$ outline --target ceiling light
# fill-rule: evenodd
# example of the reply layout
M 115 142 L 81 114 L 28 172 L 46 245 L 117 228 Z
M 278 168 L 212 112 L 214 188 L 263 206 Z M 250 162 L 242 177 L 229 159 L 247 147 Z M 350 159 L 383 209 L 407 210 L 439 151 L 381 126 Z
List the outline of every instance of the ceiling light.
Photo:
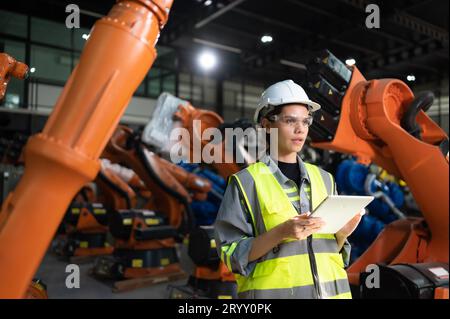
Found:
M 37 68 L 33 67 L 31 68 L 30 69 L 30 73 L 33 73 L 37 70 L 35 69 Z
M 408 75 L 407 77 L 407 81 L 412 82 L 416 80 L 415 76 L 411 74 L 412 75 Z
M 273 41 L 273 40 L 272 36 L 268 35 L 265 35 L 261 37 L 261 42 L 264 43 L 269 43 Z
M 352 58 L 350 58 L 345 61 L 346 65 L 351 66 L 352 66 L 356 64 L 356 60 Z
M 217 59 L 216 55 L 209 51 L 205 51 L 201 53 L 198 58 L 198 62 L 200 66 L 203 70 L 208 71 L 214 68 L 217 64 Z

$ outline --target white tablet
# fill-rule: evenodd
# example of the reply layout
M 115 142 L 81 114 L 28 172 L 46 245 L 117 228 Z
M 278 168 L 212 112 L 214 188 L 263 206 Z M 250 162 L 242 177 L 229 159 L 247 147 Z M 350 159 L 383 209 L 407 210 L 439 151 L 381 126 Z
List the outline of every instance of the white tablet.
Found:
M 374 196 L 357 196 L 335 195 L 331 195 L 326 198 L 316 209 L 311 215 L 311 217 L 321 217 L 326 224 L 318 233 L 328 233 L 333 234 L 337 232 L 374 199 Z

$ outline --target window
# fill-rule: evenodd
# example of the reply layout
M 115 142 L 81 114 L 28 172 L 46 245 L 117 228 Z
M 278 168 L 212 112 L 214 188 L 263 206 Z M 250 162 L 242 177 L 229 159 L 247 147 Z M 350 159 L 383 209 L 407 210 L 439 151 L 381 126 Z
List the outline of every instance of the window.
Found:
M 163 68 L 169 68 L 169 69 L 174 67 L 176 63 L 176 55 L 175 51 L 171 48 L 163 46 L 157 45 L 156 48 L 157 53 L 157 57 L 155 61 L 155 66 Z
M 207 106 L 212 108 L 215 109 L 217 101 L 216 100 L 216 80 L 206 77 L 203 80 L 203 88 L 204 92 L 203 97 L 203 101 L 202 101 L 205 107 Z
M 67 80 L 71 72 L 72 60 L 71 52 L 34 45 L 31 48 L 31 60 L 30 67 L 34 67 L 36 71 L 33 73 L 33 77 L 49 80 L 58 81 L 64 84 Z M 77 61 L 73 61 L 74 66 Z
M 7 11 L 0 10 L 0 32 L 12 35 L 21 37 L 26 38 L 27 34 L 27 16 Z
M 30 36 L 32 41 L 68 48 L 72 48 L 71 41 L 71 29 L 66 28 L 65 24 L 42 19 L 33 17 L 31 20 L 31 34 Z
M 170 74 L 163 77 L 162 87 L 162 91 L 165 92 L 175 95 L 176 91 L 176 77 L 174 74 Z
M 178 87 L 179 93 L 179 97 L 183 99 L 187 99 L 187 100 L 191 99 L 191 76 L 188 74 L 184 73 L 180 73 L 179 76 L 179 89 Z
M 161 85 L 160 76 L 161 72 L 160 69 L 154 67 L 152 68 L 151 68 L 148 74 L 148 92 L 147 92 L 150 97 L 157 97 L 160 95 L 161 91 Z
M 144 79 L 138 87 L 135 92 L 135 94 L 141 95 L 145 95 L 145 77 Z
M 230 120 L 234 120 L 241 117 L 252 118 L 255 109 L 259 101 L 259 98 L 264 89 L 262 87 L 250 85 L 246 84 L 243 89 L 242 83 L 225 81 L 223 86 L 224 90 L 224 115 L 225 119 Z

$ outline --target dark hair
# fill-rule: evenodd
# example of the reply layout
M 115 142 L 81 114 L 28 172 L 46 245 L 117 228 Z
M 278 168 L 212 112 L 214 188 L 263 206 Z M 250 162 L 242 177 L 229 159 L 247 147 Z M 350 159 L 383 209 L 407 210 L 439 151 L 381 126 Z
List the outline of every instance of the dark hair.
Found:
M 270 111 L 266 114 L 261 117 L 261 121 L 264 118 L 269 119 L 267 120 L 271 121 L 269 118 L 275 115 L 277 115 L 281 114 L 282 111 L 285 106 L 291 105 L 293 104 L 284 104 L 274 108 L 274 109 Z M 307 105 L 305 105 L 301 104 L 301 105 L 306 107 L 310 116 L 312 116 L 311 108 Z
M 286 105 L 286 104 L 274 108 L 274 109 L 270 111 L 261 118 L 267 118 L 270 122 L 269 118 L 275 115 L 280 115 L 283 109 Z
M 275 115 L 280 115 L 283 109 L 286 105 L 282 105 L 277 107 L 270 111 L 266 114 L 262 116 L 261 121 L 265 118 L 271 122 L 272 122 L 269 118 Z M 270 147 L 270 135 L 267 131 L 266 134 L 266 145 Z M 269 148 L 267 148 L 266 151 L 269 151 Z

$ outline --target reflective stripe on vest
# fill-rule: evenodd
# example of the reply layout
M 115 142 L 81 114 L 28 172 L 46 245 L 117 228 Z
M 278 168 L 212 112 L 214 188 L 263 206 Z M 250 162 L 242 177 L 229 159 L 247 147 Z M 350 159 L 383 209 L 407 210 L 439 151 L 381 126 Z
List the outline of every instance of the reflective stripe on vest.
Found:
M 238 292 L 241 297 L 254 298 L 280 298 L 278 294 L 281 294 L 282 298 L 312 298 L 317 297 L 315 290 L 306 240 L 299 240 L 289 239 L 282 242 L 279 246 L 279 252 L 270 252 L 258 262 L 253 272 L 247 277 L 236 275 L 238 286 Z M 298 215 L 288 196 L 269 169 L 266 164 L 258 162 L 246 168 L 254 180 L 260 211 L 254 211 L 246 195 L 246 189 L 239 179 L 238 175 L 233 175 L 238 182 L 239 187 L 244 195 L 247 206 L 251 212 L 253 222 L 263 220 L 264 227 L 255 226 L 255 230 L 265 228 L 266 232 L 291 218 Z M 316 262 L 320 288 L 324 298 L 351 298 L 350 290 L 342 258 L 339 252 L 334 234 L 313 234 L 312 239 L 314 255 Z M 321 173 L 317 166 L 305 163 L 306 169 L 311 182 L 311 202 L 313 211 L 329 194 L 334 193 L 334 183 L 330 173 L 330 187 L 327 189 Z M 261 218 L 255 218 L 256 214 L 261 214 Z

